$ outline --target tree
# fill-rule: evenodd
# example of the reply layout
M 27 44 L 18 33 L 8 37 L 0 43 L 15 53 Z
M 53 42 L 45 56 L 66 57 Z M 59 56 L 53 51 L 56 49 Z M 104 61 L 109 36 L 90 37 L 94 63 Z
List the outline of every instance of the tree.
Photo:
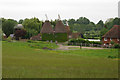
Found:
M 120 25 L 120 18 L 113 18 L 115 19 L 111 18 L 109 19 L 105 22 L 106 27 L 110 30 L 114 25 Z
M 76 22 L 80 24 L 89 24 L 90 23 L 89 19 L 88 19 L 85 17 L 80 17 L 79 20 L 78 18 Z
M 50 22 L 52 26 L 52 28 L 54 28 L 56 24 L 56 19 L 55 21 L 51 20 Z
M 120 25 L 120 18 L 115 18 L 113 21 L 113 25 Z
M 102 39 L 102 37 L 108 30 L 109 29 L 103 28 L 100 32 L 100 39 Z
M 19 40 L 19 38 L 25 36 L 26 34 L 26 30 L 22 29 L 18 29 L 14 32 L 16 33 L 14 34 L 17 40 Z
M 42 26 L 42 21 L 39 21 L 39 19 L 34 17 L 35 18 L 27 19 L 27 18 L 23 21 L 23 25 L 26 31 L 27 31 L 26 38 L 29 38 L 38 34 L 39 33 Z
M 21 24 L 23 23 L 23 19 L 20 19 L 18 23 Z
M 17 21 L 12 19 L 9 19 L 5 20 L 2 24 L 2 29 L 4 33 L 5 33 L 7 37 L 11 34 L 13 34 L 15 24 L 16 25 L 17 25 Z
M 104 24 L 102 20 L 101 20 L 97 23 L 96 27 L 97 25 L 97 30 L 101 30 L 104 26 Z

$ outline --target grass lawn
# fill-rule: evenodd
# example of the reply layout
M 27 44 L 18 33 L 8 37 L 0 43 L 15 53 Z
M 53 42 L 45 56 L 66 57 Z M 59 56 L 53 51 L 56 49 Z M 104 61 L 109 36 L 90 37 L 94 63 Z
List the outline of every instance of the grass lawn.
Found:
M 45 46 L 46 46 L 50 48 L 55 48 L 57 47 L 55 44 L 42 42 L 31 43 L 23 42 L 2 42 L 3 51 L 2 55 L 3 61 L 3 78 L 117 78 L 118 76 L 118 60 L 108 58 L 108 56 L 117 56 L 118 54 L 118 50 L 116 49 L 112 49 L 94 50 L 85 49 L 75 50 L 64 51 L 56 50 L 46 50 L 40 49 Z

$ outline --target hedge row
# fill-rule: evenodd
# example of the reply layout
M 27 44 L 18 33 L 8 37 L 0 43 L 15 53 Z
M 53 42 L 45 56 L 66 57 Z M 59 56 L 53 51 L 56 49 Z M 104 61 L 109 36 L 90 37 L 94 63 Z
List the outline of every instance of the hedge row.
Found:
M 54 34 L 50 33 L 52 34 L 43 33 L 42 36 L 42 40 L 45 41 L 51 41 L 51 39 L 54 43 L 56 41 L 60 42 L 64 42 L 68 40 L 67 33 L 56 33 Z
M 69 44 L 73 44 L 80 43 L 93 44 L 103 44 L 101 42 L 93 41 L 83 40 L 85 39 L 80 38 L 78 39 L 70 39 L 68 43 Z

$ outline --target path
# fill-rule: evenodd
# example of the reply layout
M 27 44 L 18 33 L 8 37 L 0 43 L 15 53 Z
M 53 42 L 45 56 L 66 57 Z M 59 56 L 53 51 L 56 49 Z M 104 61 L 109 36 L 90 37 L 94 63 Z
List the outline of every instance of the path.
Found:
M 81 47 L 80 46 L 65 46 L 61 44 L 57 44 L 59 45 L 59 48 L 56 49 L 61 50 L 77 50 Z M 92 47 L 82 47 L 84 49 L 106 49 L 104 48 Z M 71 48 L 79 48 L 77 49 L 69 49 Z

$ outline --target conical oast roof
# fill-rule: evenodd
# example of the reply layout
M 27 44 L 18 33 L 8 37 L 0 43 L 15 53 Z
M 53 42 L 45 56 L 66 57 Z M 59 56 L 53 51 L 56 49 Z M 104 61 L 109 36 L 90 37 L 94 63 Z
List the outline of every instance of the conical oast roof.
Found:
M 47 19 L 43 25 L 42 30 L 41 28 L 41 33 L 53 33 L 53 29 L 50 22 L 49 22 Z
M 101 37 L 110 38 L 119 38 L 120 40 L 120 25 L 114 25 L 113 28 L 112 28 L 103 36 Z
M 64 25 L 61 20 L 58 20 L 55 27 L 55 33 L 67 33 L 66 29 Z

